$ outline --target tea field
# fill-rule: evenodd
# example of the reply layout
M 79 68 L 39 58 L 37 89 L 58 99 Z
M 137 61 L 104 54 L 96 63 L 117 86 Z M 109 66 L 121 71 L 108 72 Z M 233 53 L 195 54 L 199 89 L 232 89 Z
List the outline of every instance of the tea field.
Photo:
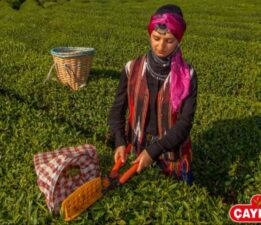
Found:
M 36 183 L 36 175 L 33 163 L 34 154 L 66 146 L 74 146 L 86 143 L 95 145 L 98 151 L 102 175 L 107 175 L 113 164 L 113 142 L 108 135 L 109 131 L 107 123 L 108 113 L 113 102 L 121 71 L 127 61 L 147 52 L 150 47 L 146 27 L 151 15 L 159 6 L 171 2 L 162 0 L 88 0 L 0 0 L 0 224 L 67 224 L 61 217 L 50 215 L 42 195 Z M 198 101 L 194 124 L 191 134 L 193 142 L 195 183 L 190 187 L 182 183 L 165 177 L 158 168 L 150 167 L 140 173 L 123 186 L 107 194 L 70 224 L 134 224 L 182 224 L 186 225 L 193 224 L 233 224 L 228 215 L 231 205 L 239 203 L 249 203 L 251 196 L 261 193 L 261 22 L 261 2 L 257 0 L 230 0 L 222 1 L 200 0 L 177 0 L 174 2 L 182 7 L 187 24 L 187 30 L 181 45 L 185 59 L 195 67 L 198 75 Z M 87 86 L 75 93 L 55 80 L 55 72 L 52 73 L 52 80 L 43 83 L 53 62 L 50 49 L 61 46 L 77 46 L 92 47 L 97 49 Z

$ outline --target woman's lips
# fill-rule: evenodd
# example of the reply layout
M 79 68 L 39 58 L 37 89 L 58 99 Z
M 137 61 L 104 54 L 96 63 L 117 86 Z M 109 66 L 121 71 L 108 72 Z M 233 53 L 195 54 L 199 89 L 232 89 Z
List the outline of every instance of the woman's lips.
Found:
M 159 52 L 158 50 L 158 54 L 161 55 L 165 55 L 167 53 L 163 52 Z

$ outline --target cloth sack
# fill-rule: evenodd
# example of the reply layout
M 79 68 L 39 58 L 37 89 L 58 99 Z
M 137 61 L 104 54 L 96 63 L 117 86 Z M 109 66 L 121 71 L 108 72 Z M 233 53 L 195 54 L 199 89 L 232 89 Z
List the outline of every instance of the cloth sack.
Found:
M 46 203 L 50 211 L 56 214 L 59 213 L 62 201 L 76 189 L 83 184 L 88 181 L 101 175 L 100 173 L 98 157 L 96 149 L 93 145 L 85 144 L 80 146 L 74 147 L 68 147 L 54 150 L 54 151 L 39 153 L 34 156 L 34 163 L 37 176 L 37 183 L 41 191 L 45 196 Z

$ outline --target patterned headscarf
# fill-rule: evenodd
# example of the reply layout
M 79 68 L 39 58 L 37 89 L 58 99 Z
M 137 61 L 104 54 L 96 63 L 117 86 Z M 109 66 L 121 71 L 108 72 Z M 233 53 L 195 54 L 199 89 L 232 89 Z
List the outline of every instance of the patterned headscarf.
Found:
M 189 67 L 183 58 L 182 53 L 180 47 L 171 59 L 170 84 L 170 90 L 171 104 L 173 111 L 178 111 L 181 103 L 187 96 L 189 92 L 190 82 L 190 72 Z M 167 5 L 158 9 L 154 15 L 152 16 L 148 25 L 148 31 L 151 36 L 152 31 L 156 29 L 160 25 L 164 25 L 168 30 L 171 33 L 175 36 L 179 43 L 180 43 L 185 32 L 186 28 L 186 24 L 183 18 L 182 12 L 181 12 L 180 8 L 174 5 Z

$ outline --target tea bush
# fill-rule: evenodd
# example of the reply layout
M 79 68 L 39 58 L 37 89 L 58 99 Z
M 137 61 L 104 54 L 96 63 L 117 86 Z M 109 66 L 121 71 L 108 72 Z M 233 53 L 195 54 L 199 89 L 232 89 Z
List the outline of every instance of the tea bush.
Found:
M 123 1 L 118 0 L 102 1 L 87 0 L 55 1 L 36 0 L 16 1 L 6 1 L 0 0 L 0 119 L 0 224 L 66 224 L 62 218 L 50 215 L 43 197 L 37 185 L 33 162 L 33 155 L 38 152 L 48 151 L 65 146 L 72 146 L 87 143 L 95 145 L 98 150 L 102 174 L 106 176 L 113 164 L 113 144 L 108 137 L 107 115 L 113 102 L 121 71 L 127 61 L 149 50 L 149 44 L 146 27 L 151 14 L 161 5 L 168 1 Z M 192 0 L 194 1 L 175 1 L 182 7 L 188 28 L 182 43 L 183 55 L 189 63 L 193 64 L 198 74 L 199 88 L 198 105 L 192 132 L 194 159 L 193 168 L 196 180 L 192 187 L 165 177 L 157 167 L 148 168 L 121 187 L 107 194 L 75 220 L 71 224 L 233 224 L 228 217 L 229 206 L 238 203 L 249 203 L 251 196 L 261 192 L 261 130 L 261 118 L 260 41 L 261 27 L 259 22 L 261 6 L 258 0 L 246 0 L 219 2 Z M 73 93 L 66 87 L 54 81 L 56 73 L 52 72 L 53 80 L 43 83 L 53 62 L 49 52 L 51 48 L 60 46 L 78 46 L 95 47 L 96 53 L 87 87 Z

